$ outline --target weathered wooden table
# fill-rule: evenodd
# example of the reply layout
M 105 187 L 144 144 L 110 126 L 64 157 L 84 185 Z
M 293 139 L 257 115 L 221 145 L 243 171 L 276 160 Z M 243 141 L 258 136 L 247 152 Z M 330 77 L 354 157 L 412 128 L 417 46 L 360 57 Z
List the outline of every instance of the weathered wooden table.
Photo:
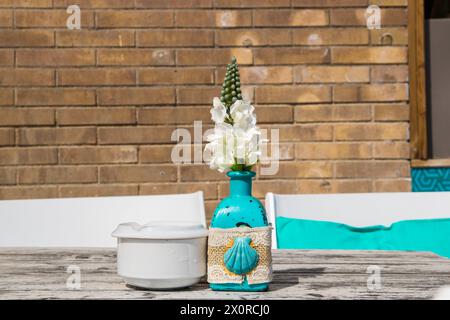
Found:
M 375 251 L 316 251 L 286 250 L 274 251 L 274 278 L 269 291 L 260 293 L 215 292 L 210 290 L 205 282 L 199 284 L 190 288 L 176 291 L 148 291 L 128 287 L 116 273 L 116 258 L 114 249 L 0 249 L 0 299 L 261 299 L 430 299 L 439 287 L 450 284 L 450 260 L 439 257 L 431 253 Z M 81 288 L 76 290 L 76 284 L 79 277 Z

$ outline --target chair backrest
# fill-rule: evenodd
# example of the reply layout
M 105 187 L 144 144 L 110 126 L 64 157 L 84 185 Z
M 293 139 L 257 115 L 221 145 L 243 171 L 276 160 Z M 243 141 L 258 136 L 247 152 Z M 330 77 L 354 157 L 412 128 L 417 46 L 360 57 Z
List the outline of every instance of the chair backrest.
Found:
M 389 226 L 393 223 L 404 220 L 450 218 L 450 192 L 406 192 L 404 193 L 367 193 L 345 194 L 321 194 L 287 195 L 268 193 L 266 197 L 266 206 L 268 215 L 273 227 L 273 247 L 277 249 L 276 236 L 276 216 L 292 218 L 336 222 L 358 227 L 377 225 Z
M 116 241 L 110 234 L 120 223 L 129 222 L 146 223 L 152 221 L 188 221 L 206 226 L 202 191 L 188 194 L 139 196 L 84 198 L 43 199 L 35 200 L 10 200 L 0 201 L 0 247 L 115 247 Z

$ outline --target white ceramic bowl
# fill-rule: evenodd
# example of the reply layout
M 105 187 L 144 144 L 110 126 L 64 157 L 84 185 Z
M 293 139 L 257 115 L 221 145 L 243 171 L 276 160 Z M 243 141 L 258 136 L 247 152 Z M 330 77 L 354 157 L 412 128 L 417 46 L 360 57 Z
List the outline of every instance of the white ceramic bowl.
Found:
M 117 261 L 119 275 L 130 285 L 150 289 L 159 289 L 159 290 L 180 288 L 189 286 L 199 282 L 206 273 L 207 230 L 203 226 L 190 223 L 159 222 L 142 225 L 135 223 L 121 223 L 111 235 L 118 238 Z

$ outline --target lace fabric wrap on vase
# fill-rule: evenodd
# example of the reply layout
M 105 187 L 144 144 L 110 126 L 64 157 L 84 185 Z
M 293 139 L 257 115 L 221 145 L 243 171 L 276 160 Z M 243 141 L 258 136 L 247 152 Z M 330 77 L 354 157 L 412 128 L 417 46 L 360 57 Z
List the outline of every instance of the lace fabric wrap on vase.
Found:
M 272 280 L 272 267 L 271 244 L 271 226 L 257 228 L 242 227 L 225 229 L 219 228 L 210 228 L 208 240 L 208 269 L 207 282 L 218 284 L 225 283 L 242 283 L 246 277 L 248 284 L 256 284 L 267 283 Z M 258 262 L 255 268 L 247 273 L 242 275 L 230 272 L 225 265 L 224 260 L 224 255 L 231 247 L 235 238 L 244 237 L 251 238 L 251 247 L 255 249 L 258 254 Z

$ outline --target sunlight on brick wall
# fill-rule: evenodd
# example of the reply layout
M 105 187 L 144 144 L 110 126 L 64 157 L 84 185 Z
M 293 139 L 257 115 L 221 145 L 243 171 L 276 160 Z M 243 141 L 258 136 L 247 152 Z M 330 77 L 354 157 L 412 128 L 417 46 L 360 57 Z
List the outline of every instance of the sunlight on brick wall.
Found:
M 381 7 L 381 29 L 367 30 L 365 14 L 368 0 L 319 1 L 307 0 L 134 0 L 78 0 L 81 10 L 81 30 L 67 30 L 66 25 L 68 0 L 0 1 L 0 199 L 150 194 L 205 191 L 208 213 L 227 192 L 228 186 L 224 175 L 210 170 L 206 165 L 173 165 L 170 159 L 172 131 L 178 127 L 192 128 L 193 120 L 202 120 L 205 128 L 211 125 L 209 110 L 213 96 L 219 95 L 226 64 L 234 54 L 241 66 L 241 79 L 244 94 L 255 103 L 258 120 L 263 128 L 280 128 L 282 162 L 278 175 L 258 178 L 254 185 L 254 194 L 262 198 L 266 192 L 299 193 L 410 191 L 407 44 L 407 1 L 369 1 Z

